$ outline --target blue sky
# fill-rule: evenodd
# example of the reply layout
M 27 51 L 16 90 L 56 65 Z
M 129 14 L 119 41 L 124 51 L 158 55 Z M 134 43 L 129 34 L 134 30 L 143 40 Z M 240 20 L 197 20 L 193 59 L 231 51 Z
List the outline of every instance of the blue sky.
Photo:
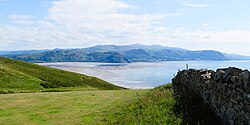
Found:
M 121 45 L 138 43 L 150 45 L 157 44 L 167 46 L 178 47 L 195 50 L 217 50 L 229 53 L 236 53 L 246 55 L 250 55 L 250 0 L 156 0 L 27 0 L 23 1 L 17 0 L 0 0 L 0 50 L 44 49 L 63 48 L 81 48 L 101 44 L 112 44 Z

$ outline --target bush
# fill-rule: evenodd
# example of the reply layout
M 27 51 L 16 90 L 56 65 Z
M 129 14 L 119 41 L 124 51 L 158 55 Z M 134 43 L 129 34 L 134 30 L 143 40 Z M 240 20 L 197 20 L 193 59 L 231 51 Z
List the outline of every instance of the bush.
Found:
M 4 91 L 0 91 L 0 94 L 6 94 L 8 93 Z
M 62 92 L 73 91 L 71 90 L 45 90 L 43 91 L 41 92 Z
M 14 91 L 9 91 L 6 93 L 10 94 L 14 94 Z

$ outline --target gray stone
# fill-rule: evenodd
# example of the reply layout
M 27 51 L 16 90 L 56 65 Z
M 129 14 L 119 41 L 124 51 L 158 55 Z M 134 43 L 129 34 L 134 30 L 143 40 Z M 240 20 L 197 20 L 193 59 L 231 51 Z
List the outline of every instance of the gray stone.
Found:
M 250 103 L 250 94 L 243 93 L 243 98 Z
M 242 70 L 234 67 L 229 67 L 225 72 L 224 76 L 223 74 L 223 79 L 225 79 L 229 77 L 230 75 L 234 76 L 238 75 L 242 73 Z
M 231 84 L 229 84 L 228 86 L 229 88 L 233 88 L 236 87 Z
M 238 104 L 238 101 L 234 99 L 231 98 L 230 100 L 233 104 L 234 102 L 234 105 Z
M 208 72 L 208 70 L 206 69 L 201 69 L 198 71 L 202 74 L 207 74 Z
M 250 83 L 248 82 L 244 89 L 245 89 L 246 93 L 250 94 Z
M 243 100 L 244 98 L 242 96 L 238 95 L 236 95 L 236 100 L 239 101 Z
M 249 76 L 250 74 L 248 70 L 244 70 L 244 72 L 242 74 L 242 78 L 244 85 L 246 85 L 249 79 Z
M 210 70 L 194 70 L 180 71 L 177 76 L 173 79 L 173 86 L 175 80 L 181 88 L 189 88 L 190 91 L 194 91 L 195 93 L 199 94 L 202 99 L 204 103 L 208 104 L 217 116 L 223 121 L 225 121 L 225 124 L 239 124 L 250 125 L 250 120 L 249 115 L 250 111 L 250 75 L 249 71 L 245 70 L 244 71 L 240 69 L 232 67 L 225 69 L 219 69 L 215 72 Z
M 218 80 L 222 79 L 223 75 L 225 72 L 226 71 L 221 70 L 217 70 L 214 77 L 214 80 L 218 81 Z
M 240 93 L 244 93 L 244 90 L 240 88 L 236 88 L 237 92 L 238 95 L 238 91 Z
M 211 73 L 206 73 L 208 74 L 203 74 L 200 76 L 204 77 L 202 78 L 206 80 L 211 79 Z
M 234 125 L 234 121 L 232 120 L 230 120 L 229 123 L 229 125 Z
M 244 100 L 242 101 L 243 105 L 250 105 L 250 102 L 246 101 L 248 100 Z
M 246 113 L 245 117 L 246 119 L 245 123 L 247 124 L 245 125 L 250 125 L 250 113 Z
M 241 106 L 239 105 L 235 105 L 234 107 L 234 111 L 235 109 L 238 113 L 241 109 Z
M 224 115 L 226 111 L 226 106 L 223 105 L 221 108 L 221 113 Z
M 250 105 L 245 105 L 244 107 L 245 111 L 250 112 Z
M 239 114 L 241 114 L 239 115 L 244 117 L 245 115 L 245 111 L 243 110 L 241 110 Z
M 237 80 L 236 76 L 231 76 L 230 80 L 235 84 L 237 84 Z

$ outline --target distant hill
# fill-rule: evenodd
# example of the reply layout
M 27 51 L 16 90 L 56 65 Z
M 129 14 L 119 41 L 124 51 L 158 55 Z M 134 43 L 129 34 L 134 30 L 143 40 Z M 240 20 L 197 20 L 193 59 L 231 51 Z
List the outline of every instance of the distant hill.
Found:
M 78 86 L 85 87 L 90 87 L 100 89 L 105 89 L 109 90 L 114 89 L 122 89 L 122 88 L 114 85 L 102 80 L 97 78 L 84 75 L 66 71 L 60 70 L 38 65 L 26 62 L 9 59 L 0 57 L 0 90 L 6 89 L 7 90 L 38 90 L 48 88 L 69 87 L 74 87 Z
M 56 49 L 58 50 L 53 50 L 42 53 L 36 54 L 32 54 L 14 55 L 6 55 L 5 57 L 11 58 L 13 59 L 26 61 L 31 62 L 104 62 L 121 63 L 125 63 L 130 62 L 129 59 L 128 59 L 121 54 L 121 53 L 113 51 L 88 51 L 84 49 L 63 50 L 60 50 Z
M 50 50 L 21 50 L 19 51 L 0 51 L 0 55 L 16 55 L 31 54 L 37 54 L 42 53 Z
M 250 59 L 250 58 L 246 56 L 226 54 L 222 53 L 218 51 L 211 50 L 207 50 L 193 51 L 180 48 L 176 48 L 157 45 L 148 45 L 135 44 L 131 45 L 122 46 L 110 45 L 99 45 L 87 48 L 77 49 L 56 49 L 38 53 L 28 54 L 17 54 L 5 55 L 5 57 L 32 62 L 100 62 L 119 63 L 142 62 L 149 62 L 170 61 L 178 61 L 201 60 L 219 60 Z
M 250 60 L 250 56 L 244 56 L 236 54 L 229 54 L 223 53 L 226 57 L 232 60 Z

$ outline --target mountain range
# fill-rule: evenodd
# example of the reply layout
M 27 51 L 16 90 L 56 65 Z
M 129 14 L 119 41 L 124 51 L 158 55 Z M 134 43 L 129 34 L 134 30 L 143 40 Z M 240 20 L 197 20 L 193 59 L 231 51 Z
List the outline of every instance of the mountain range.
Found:
M 250 57 L 241 55 L 231 54 L 222 53 L 218 51 L 210 50 L 203 50 L 195 51 L 179 48 L 169 47 L 157 45 L 148 45 L 135 44 L 131 45 L 120 46 L 112 45 L 99 45 L 91 47 L 86 48 L 74 49 L 65 49 L 43 50 L 30 50 L 20 51 L 0 51 L 0 55 L 6 57 L 14 59 L 26 61 L 31 62 L 98 62 L 119 63 L 143 62 L 148 62 L 171 61 L 178 61 L 201 60 L 246 60 L 250 59 Z

